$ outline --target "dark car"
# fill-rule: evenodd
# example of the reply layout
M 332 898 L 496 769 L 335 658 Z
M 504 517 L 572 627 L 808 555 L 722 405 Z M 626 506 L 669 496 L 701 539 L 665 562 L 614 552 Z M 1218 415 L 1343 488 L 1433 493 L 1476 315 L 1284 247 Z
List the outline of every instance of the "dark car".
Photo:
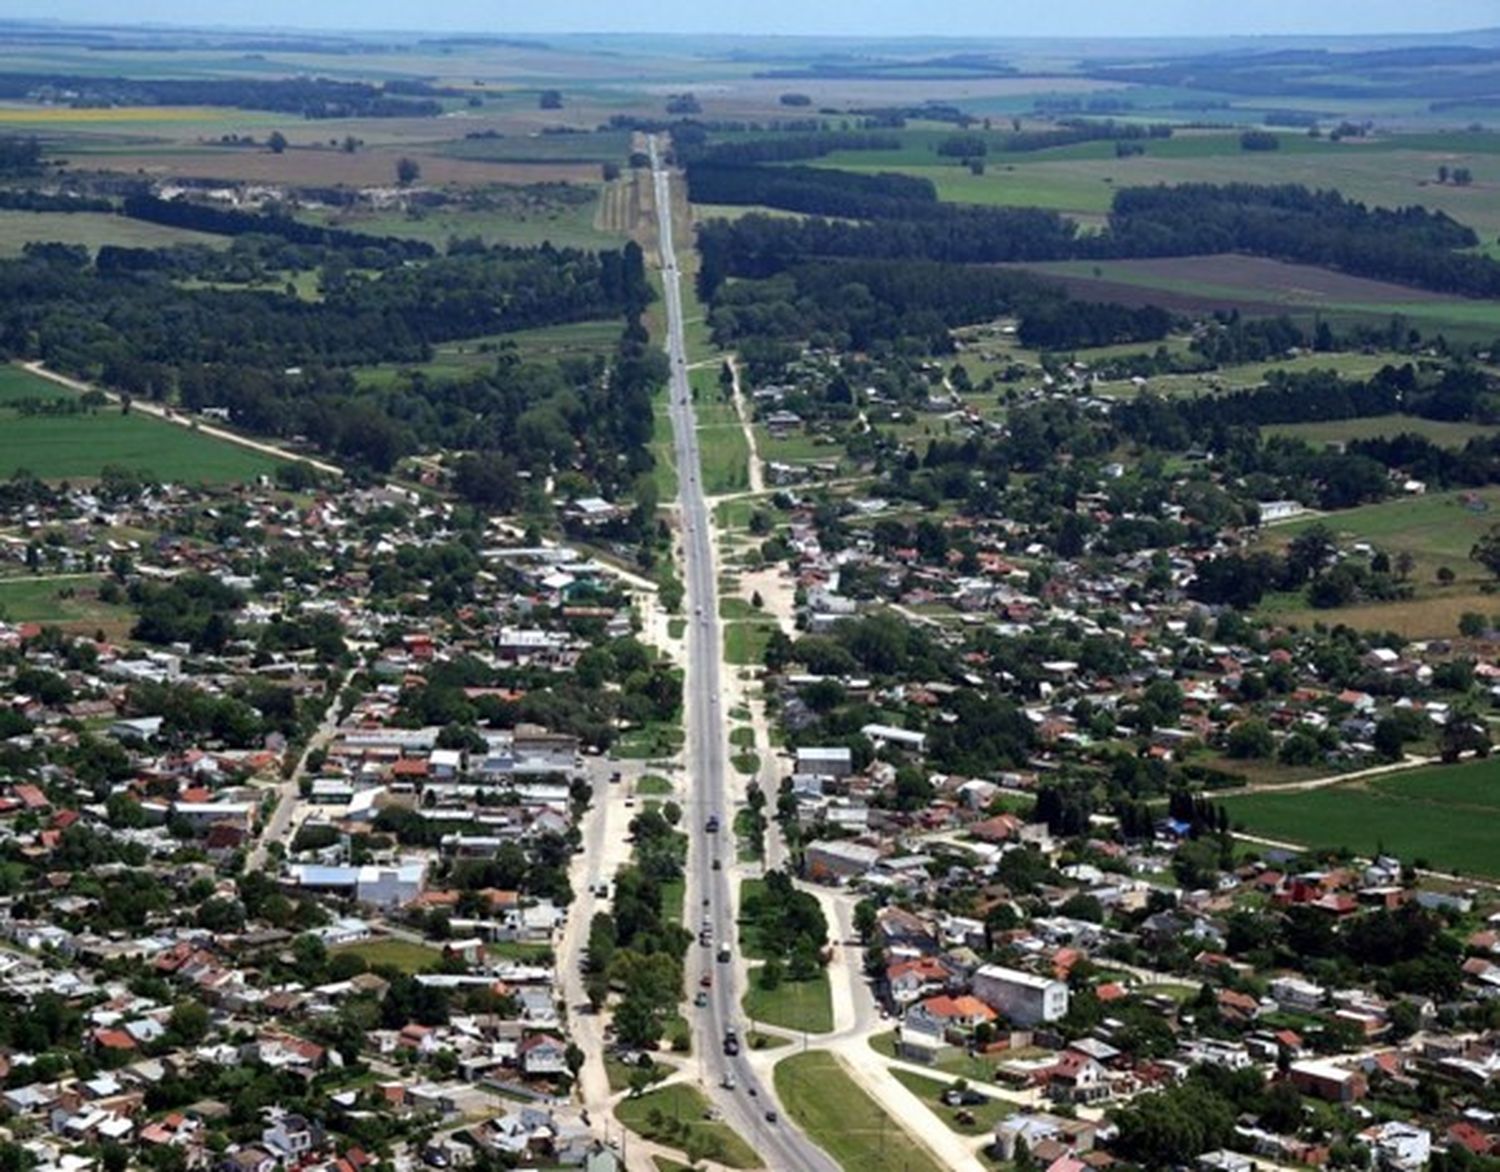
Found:
M 765 1113 L 764 1117 L 767 1122 L 776 1124 L 778 1117 L 776 1110 L 772 1109 L 768 1109 Z

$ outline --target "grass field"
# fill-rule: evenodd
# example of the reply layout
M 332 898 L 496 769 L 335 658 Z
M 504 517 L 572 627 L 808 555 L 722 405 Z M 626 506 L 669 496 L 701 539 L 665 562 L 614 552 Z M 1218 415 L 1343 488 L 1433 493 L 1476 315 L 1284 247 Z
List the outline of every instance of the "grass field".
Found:
M 609 354 L 620 338 L 621 323 L 611 318 L 515 331 L 436 345 L 430 361 L 413 365 L 382 364 L 359 368 L 353 373 L 362 386 L 383 387 L 393 384 L 408 372 L 420 374 L 429 379 L 456 380 L 495 370 L 499 348 L 514 346 L 522 360 L 546 363 L 568 355 L 591 356 Z
M 1337 421 L 1274 425 L 1261 429 L 1267 434 L 1295 437 L 1315 445 L 1394 436 L 1404 433 L 1416 434 L 1440 446 L 1459 448 L 1473 438 L 1494 435 L 1496 428 L 1477 424 L 1424 419 L 1405 415 L 1386 415 Z
M 834 1025 L 828 974 L 821 971 L 816 979 L 809 981 L 784 981 L 773 991 L 759 987 L 758 968 L 751 971 L 748 988 L 743 1000 L 743 1009 L 746 1016 L 755 1022 L 813 1034 L 831 1033 Z
M 847 1172 L 942 1172 L 942 1166 L 917 1141 L 860 1088 L 834 1055 L 816 1050 L 783 1059 L 773 1070 L 777 1094 L 794 1120 Z
M 106 465 L 116 465 L 147 475 L 154 480 L 215 483 L 236 482 L 273 471 L 279 460 L 142 414 L 122 415 L 117 407 L 104 407 L 91 414 L 23 416 L 4 404 L 29 397 L 53 400 L 68 397 L 68 392 L 51 383 L 13 367 L 0 371 L 0 478 L 7 478 L 24 468 L 48 480 L 96 478 Z
M 890 1072 L 900 1083 L 917 1096 L 953 1131 L 962 1135 L 971 1136 L 991 1133 L 998 1122 L 1013 1113 L 1016 1108 L 1009 1102 L 992 1098 L 986 1103 L 964 1108 L 973 1118 L 973 1123 L 961 1122 L 957 1117 L 960 1110 L 943 1103 L 941 1095 L 953 1084 L 894 1067 Z
M 86 246 L 92 254 L 103 244 L 145 248 L 157 248 L 180 244 L 199 244 L 220 249 L 228 245 L 230 238 L 134 220 L 102 212 L 74 213 L 52 212 L 44 213 L 6 210 L 0 212 L 0 256 L 18 256 L 29 242 L 50 242 Z
M 1419 565 L 1448 565 L 1461 577 L 1478 571 L 1467 559 L 1476 539 L 1500 521 L 1500 490 L 1480 490 L 1473 492 L 1452 492 L 1403 497 L 1272 528 L 1272 540 L 1285 541 L 1314 524 L 1323 523 L 1345 541 L 1363 540 L 1391 554 L 1405 549 L 1417 557 Z
M 1486 876 L 1500 876 L 1500 762 L 1484 761 L 1449 767 L 1432 767 L 1300 793 L 1256 793 L 1232 798 L 1227 804 L 1233 824 L 1253 834 L 1316 848 L 1346 847 L 1366 856 L 1388 849 L 1408 861 L 1423 858 L 1434 868 Z
M 708 1120 L 709 1103 L 702 1093 L 689 1084 L 676 1084 L 620 1101 L 614 1111 L 620 1122 L 647 1139 L 710 1158 L 719 1163 L 736 1168 L 755 1168 L 760 1164 L 756 1154 L 740 1136 L 725 1123 Z
M 95 575 L 80 575 L 69 579 L 41 578 L 0 579 L 0 618 L 13 623 L 40 622 L 59 625 L 68 630 L 90 634 L 101 629 L 112 639 L 119 639 L 127 633 L 134 620 L 134 612 L 129 606 L 104 603 L 98 597 L 99 578 Z
M 404 973 L 415 973 L 425 971 L 435 966 L 442 958 L 441 952 L 431 947 L 402 939 L 386 937 L 366 940 L 336 947 L 330 950 L 332 955 L 349 954 L 360 956 L 373 968 L 383 966 L 395 968 Z
M 764 660 L 765 649 L 777 625 L 773 622 L 729 622 L 724 625 L 725 662 L 737 666 L 761 664 Z
M 995 1073 L 994 1063 L 961 1052 L 939 1059 L 934 1066 L 935 1071 L 957 1078 L 963 1078 L 975 1081 L 993 1081 Z M 899 1058 L 895 1043 L 895 1031 L 869 1037 L 868 1043 L 873 1050 L 888 1058 Z
M 704 489 L 707 494 L 714 495 L 743 490 L 748 487 L 749 449 L 739 417 L 732 404 L 720 396 L 717 369 L 705 367 L 689 372 L 695 398 L 695 413 Z

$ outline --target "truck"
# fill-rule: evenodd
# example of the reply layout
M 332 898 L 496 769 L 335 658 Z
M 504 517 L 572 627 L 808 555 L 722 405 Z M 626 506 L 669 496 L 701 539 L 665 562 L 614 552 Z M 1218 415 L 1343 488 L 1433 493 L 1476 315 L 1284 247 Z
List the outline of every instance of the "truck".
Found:
M 719 963 L 728 963 L 731 958 L 731 949 L 727 943 L 721 943 L 718 950 L 717 959 Z
M 723 1044 L 723 1051 L 726 1056 L 736 1056 L 739 1052 L 739 1041 L 736 1030 L 731 1026 L 725 1029 Z

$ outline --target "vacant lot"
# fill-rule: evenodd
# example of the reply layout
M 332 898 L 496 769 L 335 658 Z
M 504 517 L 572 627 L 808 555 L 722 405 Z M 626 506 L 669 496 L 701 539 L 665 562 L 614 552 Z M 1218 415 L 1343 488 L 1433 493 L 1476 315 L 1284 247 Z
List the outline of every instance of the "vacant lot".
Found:
M 758 980 L 759 968 L 751 971 L 749 986 L 743 1000 L 744 1014 L 755 1022 L 813 1034 L 830 1033 L 834 1025 L 829 984 L 826 972 L 820 972 L 816 979 L 809 981 L 783 981 L 775 990 L 764 990 Z
M 773 1070 L 777 1094 L 794 1120 L 846 1170 L 861 1172 L 942 1172 L 939 1162 L 855 1083 L 834 1054 L 812 1051 L 782 1060 Z
M 970 1136 L 991 1133 L 998 1122 L 1014 1112 L 1015 1107 L 1005 1100 L 989 1099 L 984 1103 L 956 1109 L 942 1102 L 942 1094 L 953 1084 L 899 1068 L 893 1068 L 891 1073 L 905 1087 L 920 1098 L 954 1132 Z M 961 1122 L 959 1117 L 961 1110 L 973 1119 L 972 1123 Z
M 1250 833 L 1316 848 L 1346 847 L 1367 856 L 1386 849 L 1408 860 L 1422 858 L 1434 868 L 1500 877 L 1500 762 L 1484 761 L 1449 767 L 1433 767 L 1301 793 L 1261 793 L 1237 796 L 1226 790 L 1231 820 Z
M 24 468 L 48 480 L 97 478 L 106 465 L 120 466 L 161 481 L 220 483 L 240 481 L 273 471 L 278 462 L 268 456 L 196 433 L 186 428 L 138 414 L 122 415 L 117 407 L 104 407 L 93 413 L 24 416 L 4 403 L 27 397 L 61 399 L 69 393 L 26 373 L 10 367 L 0 379 L 0 477 L 9 477 Z
M 75 578 L 0 579 L 0 618 L 10 622 L 42 622 L 61 626 L 66 630 L 89 634 L 102 629 L 110 638 L 117 639 L 127 634 L 134 620 L 134 613 L 128 605 L 110 604 L 100 600 L 98 594 L 100 579 L 92 575 L 81 575 Z
M 1432 567 L 1447 564 L 1461 577 L 1479 572 L 1467 559 L 1476 539 L 1500 521 L 1500 491 L 1489 489 L 1404 497 L 1278 527 L 1271 531 L 1275 541 L 1285 541 L 1314 524 L 1325 524 L 1343 541 L 1363 540 L 1392 555 L 1404 549 Z
M 392 938 L 380 938 L 361 941 L 336 947 L 330 951 L 332 955 L 349 954 L 360 956 L 371 968 L 390 967 L 405 973 L 418 973 L 432 968 L 442 959 L 442 954 L 436 949 L 410 941 Z
M 620 321 L 601 319 L 490 335 L 434 346 L 431 361 L 411 365 L 381 364 L 356 369 L 353 374 L 361 385 L 378 387 L 389 386 L 407 372 L 417 373 L 429 379 L 465 379 L 477 374 L 493 372 L 502 348 L 513 346 L 525 361 L 548 362 L 568 356 L 599 356 L 612 351 L 620 336 Z

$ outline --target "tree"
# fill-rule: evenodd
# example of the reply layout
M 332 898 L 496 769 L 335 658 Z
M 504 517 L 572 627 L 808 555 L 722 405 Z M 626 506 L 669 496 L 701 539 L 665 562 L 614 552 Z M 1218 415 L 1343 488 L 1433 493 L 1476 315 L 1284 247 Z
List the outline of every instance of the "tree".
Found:
M 287 147 L 288 141 L 284 135 L 279 130 L 275 130 L 268 136 L 267 144 L 272 153 L 279 155 L 283 153 Z
M 1270 728 L 1264 721 L 1254 717 L 1240 722 L 1230 730 L 1227 743 L 1227 753 L 1233 759 L 1268 759 L 1274 751 L 1274 739 Z
M 1476 562 L 1500 579 L 1500 524 L 1497 524 L 1478 540 L 1470 551 L 1470 559 Z
M 185 1046 L 195 1045 L 206 1036 L 210 1025 L 210 1016 L 208 1010 L 196 1001 L 181 1001 L 174 1007 L 168 1023 L 169 1031 L 178 1045 Z
M 409 186 L 417 181 L 421 175 L 421 168 L 419 163 L 409 157 L 404 156 L 396 162 L 396 173 L 397 181 L 400 186 Z

